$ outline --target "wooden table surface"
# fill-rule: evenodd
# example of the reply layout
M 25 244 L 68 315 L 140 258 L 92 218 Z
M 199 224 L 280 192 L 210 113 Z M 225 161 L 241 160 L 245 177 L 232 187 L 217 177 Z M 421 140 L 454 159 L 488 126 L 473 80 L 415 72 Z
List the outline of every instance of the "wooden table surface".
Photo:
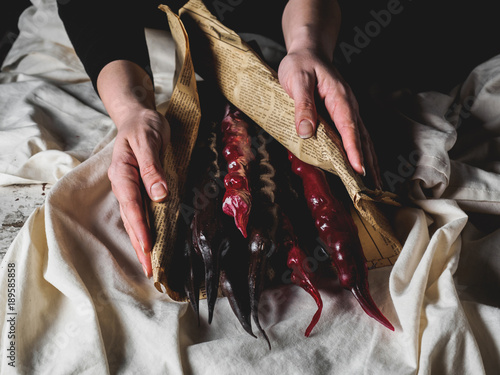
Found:
M 50 189 L 50 185 L 44 184 L 34 184 L 32 185 L 22 185 L 0 186 L 0 261 L 4 258 L 5 254 L 16 236 L 25 223 L 28 218 L 34 210 L 45 202 L 46 195 Z

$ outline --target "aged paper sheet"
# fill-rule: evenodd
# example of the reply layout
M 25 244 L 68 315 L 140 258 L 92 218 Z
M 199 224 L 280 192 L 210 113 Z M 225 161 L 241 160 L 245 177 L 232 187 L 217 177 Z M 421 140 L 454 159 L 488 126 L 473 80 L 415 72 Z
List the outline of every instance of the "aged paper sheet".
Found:
M 180 68 L 177 75 L 177 80 L 165 114 L 171 128 L 171 142 L 167 147 L 163 159 L 163 167 L 166 173 L 169 196 L 165 203 L 159 203 L 151 202 L 152 214 L 154 218 L 155 244 L 152 253 L 153 278 L 155 287 L 162 292 L 161 284 L 167 289 L 167 293 L 174 299 L 179 299 L 177 293 L 169 289 L 166 277 L 171 260 L 176 234 L 177 220 L 179 213 L 179 206 L 191 154 L 197 137 L 201 114 L 195 75 L 191 59 L 187 34 L 177 15 L 168 9 L 167 13 L 169 25 L 176 44 L 176 55 L 179 60 L 177 64 Z
M 343 150 L 339 136 L 330 124 L 321 118 L 316 136 L 306 140 L 299 138 L 296 134 L 294 122 L 294 103 L 280 85 L 276 74 L 237 34 L 220 23 L 206 8 L 201 0 L 190 0 L 176 15 L 165 5 L 159 7 L 166 12 L 173 37 L 177 44 L 177 57 L 181 66 L 174 92 L 167 109 L 166 116 L 172 126 L 172 145 L 168 148 L 164 158 L 164 168 L 169 179 L 170 200 L 164 204 L 152 204 L 157 238 L 153 253 L 154 281 L 157 288 L 161 290 L 160 283 L 165 286 L 168 294 L 175 298 L 179 296 L 168 288 L 165 275 L 168 270 L 175 239 L 175 231 L 179 202 L 190 156 L 196 137 L 201 115 L 197 93 L 194 68 L 205 80 L 212 81 L 225 97 L 273 137 L 302 160 L 339 176 L 346 188 L 355 208 L 351 211 L 357 225 L 368 263 L 370 268 L 394 264 L 402 246 L 392 232 L 390 224 L 380 207 L 388 204 L 397 205 L 394 194 L 386 192 L 369 190 L 352 169 Z

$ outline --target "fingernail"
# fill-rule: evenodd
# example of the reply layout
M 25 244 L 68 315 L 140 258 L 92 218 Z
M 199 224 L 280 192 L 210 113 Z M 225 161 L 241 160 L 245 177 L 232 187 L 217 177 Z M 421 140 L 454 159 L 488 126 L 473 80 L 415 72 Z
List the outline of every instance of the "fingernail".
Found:
M 313 134 L 313 124 L 308 120 L 302 120 L 299 125 L 298 133 L 301 138 L 305 139 L 311 137 Z
M 383 189 L 383 185 L 381 180 L 378 177 L 376 183 L 376 188 L 377 190 L 381 190 Z
M 364 178 L 366 175 L 366 171 L 363 165 L 362 168 Z
M 151 194 L 153 201 L 160 200 L 166 197 L 167 193 L 167 192 L 163 184 L 159 182 L 158 182 L 151 186 Z
M 149 279 L 150 277 L 148 274 L 146 267 L 143 265 L 142 266 L 143 270 L 146 277 Z
M 383 183 L 379 178 L 378 183 L 378 189 L 381 190 L 383 189 Z
M 138 240 L 141 247 L 142 252 L 146 255 L 145 247 L 143 241 L 139 239 L 140 240 Z

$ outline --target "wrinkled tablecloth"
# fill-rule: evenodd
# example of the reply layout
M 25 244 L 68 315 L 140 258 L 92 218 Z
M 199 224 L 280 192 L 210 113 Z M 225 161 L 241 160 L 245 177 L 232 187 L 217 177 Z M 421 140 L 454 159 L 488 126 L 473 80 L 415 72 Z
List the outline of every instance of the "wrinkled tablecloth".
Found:
M 408 179 L 411 204 L 397 210 L 393 226 L 404 247 L 395 265 L 369 271 L 371 295 L 395 327 L 394 333 L 368 317 L 349 293 L 330 280 L 320 286 L 325 310 L 309 339 L 303 334 L 317 306 L 302 289 L 289 284 L 264 291 L 260 307 L 262 325 L 271 339 L 272 351 L 261 337 L 256 340 L 243 331 L 224 297 L 218 300 L 212 324 L 208 325 L 205 301 L 201 302 L 201 325 L 187 303 L 174 302 L 156 290 L 151 281 L 145 278 L 121 222 L 118 205 L 107 177 L 115 129 L 74 52 L 56 13 L 55 0 L 33 0 L 33 5 L 24 12 L 19 22 L 20 34 L 6 58 L 0 77 L 0 184 L 54 183 L 43 206 L 33 212 L 2 260 L 0 272 L 0 373 L 5 374 L 279 374 L 496 374 L 500 368 L 500 55 L 476 67 L 464 83 L 449 93 L 427 92 L 414 95 L 398 114 L 402 125 L 410 131 L 415 153 L 414 172 Z M 159 104 L 166 102 L 171 92 L 175 66 L 173 42 L 166 31 L 146 30 Z M 8 300 L 7 292 L 15 278 L 15 300 Z

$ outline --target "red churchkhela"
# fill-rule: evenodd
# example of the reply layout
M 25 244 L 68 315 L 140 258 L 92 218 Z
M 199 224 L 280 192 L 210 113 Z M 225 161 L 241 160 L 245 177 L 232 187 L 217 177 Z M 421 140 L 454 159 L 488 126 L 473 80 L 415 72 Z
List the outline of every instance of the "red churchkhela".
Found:
M 298 241 L 289 218 L 282 212 L 282 220 L 283 244 L 287 251 L 287 267 L 292 270 L 291 277 L 291 281 L 295 284 L 301 287 L 314 298 L 318 308 L 305 332 L 305 336 L 308 338 L 312 330 L 319 320 L 322 311 L 323 305 L 322 299 L 318 290 L 314 284 L 315 281 L 313 273 L 306 268 L 306 255 L 298 245 Z
M 243 113 L 228 104 L 226 110 L 222 123 L 223 144 L 224 144 L 223 154 L 228 166 L 228 172 L 224 179 L 224 183 L 226 190 L 223 199 L 223 212 L 230 216 L 234 217 L 236 226 L 246 238 L 247 234 L 247 228 L 251 207 L 251 197 L 247 175 L 250 162 L 255 158 L 251 150 L 251 142 L 248 132 L 248 125 L 244 118 Z
M 288 151 L 288 157 L 291 163 L 292 171 L 302 179 L 305 197 L 321 239 L 327 246 L 327 250 L 337 271 L 341 286 L 351 291 L 365 312 L 373 318 L 389 329 L 394 331 L 394 327 L 380 311 L 370 295 L 368 281 L 368 271 L 365 258 L 354 221 L 341 202 L 333 196 L 323 171 L 316 167 L 303 162 Z

